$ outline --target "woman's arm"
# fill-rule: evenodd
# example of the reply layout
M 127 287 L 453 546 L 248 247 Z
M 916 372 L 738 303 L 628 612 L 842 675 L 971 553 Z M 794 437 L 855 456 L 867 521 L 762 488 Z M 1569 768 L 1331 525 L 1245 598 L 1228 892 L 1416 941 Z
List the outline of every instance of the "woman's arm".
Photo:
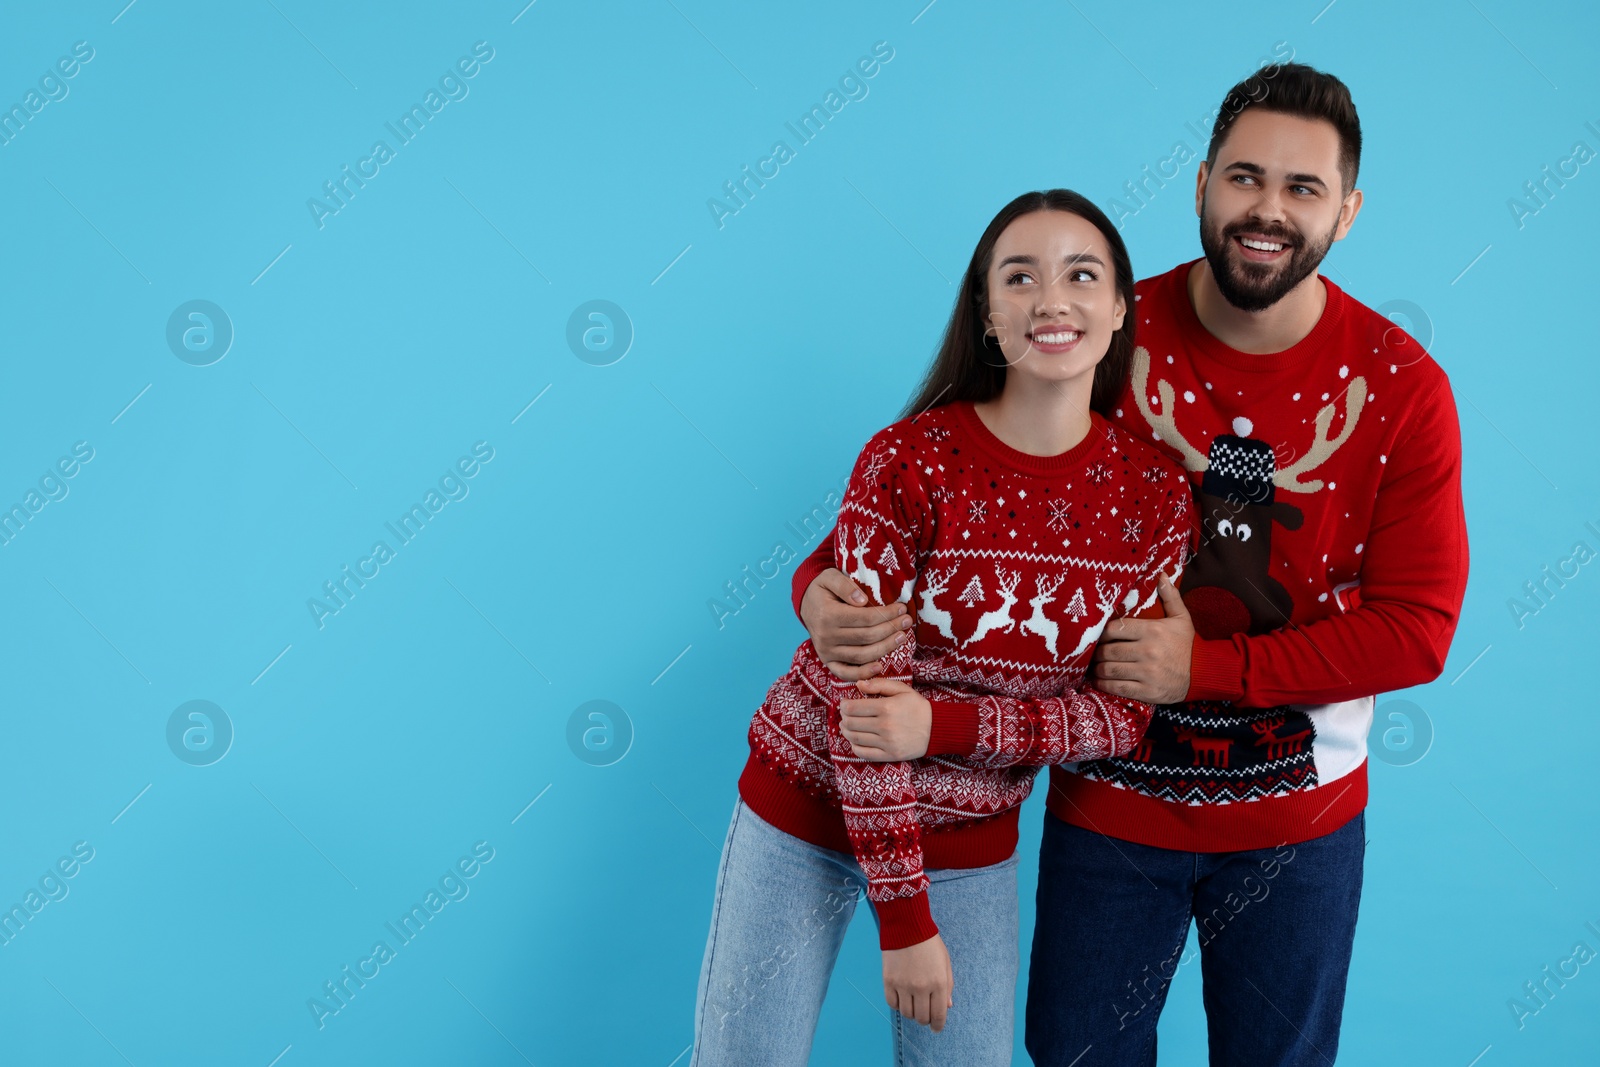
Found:
M 880 946 L 886 951 L 909 947 L 938 935 L 927 900 L 920 825 L 910 763 L 871 761 L 859 757 L 841 731 L 837 710 L 840 698 L 853 692 L 852 684 L 835 679 L 814 658 L 801 673 L 811 691 L 829 707 L 827 734 L 846 830 L 856 857 L 868 879 L 868 895 L 879 915 Z M 934 534 L 931 501 L 918 467 L 895 459 L 910 453 L 905 436 L 919 431 L 897 424 L 869 439 L 855 464 L 834 532 L 834 552 L 851 567 L 851 574 L 875 605 L 890 602 L 911 582 Z M 909 678 L 914 642 L 909 639 L 883 659 L 883 672 L 889 677 Z
M 1153 712 L 1149 703 L 1113 695 L 1095 687 L 1088 678 L 1064 696 L 1031 700 L 992 694 L 962 696 L 912 678 L 909 684 L 876 678 L 858 683 L 857 693 L 841 705 L 842 731 L 858 752 L 872 760 L 901 760 L 941 754 L 960 755 L 986 767 L 1041 766 L 1126 755 L 1140 744 Z M 1185 610 L 1175 585 L 1190 555 L 1196 531 L 1191 495 L 1186 477 L 1174 467 L 1168 493 L 1152 525 L 1153 535 L 1139 576 L 1108 618 L 1081 635 L 1092 643 L 1112 618 L 1176 614 Z
M 857 683 L 862 697 L 841 702 L 841 731 L 856 753 L 868 761 L 896 761 L 943 754 L 958 755 L 985 767 L 1041 766 L 1125 755 L 1139 745 L 1152 716 L 1152 705 L 1110 695 L 1086 683 L 1064 696 L 1031 700 L 994 695 L 952 695 L 933 686 L 881 677 Z

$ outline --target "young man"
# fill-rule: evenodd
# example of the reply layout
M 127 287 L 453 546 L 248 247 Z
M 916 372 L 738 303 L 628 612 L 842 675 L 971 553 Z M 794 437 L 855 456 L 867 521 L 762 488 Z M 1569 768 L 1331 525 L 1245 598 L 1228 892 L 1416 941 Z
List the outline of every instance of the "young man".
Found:
M 1375 694 L 1425 683 L 1441 673 L 1464 593 L 1468 563 L 1456 411 L 1446 375 L 1412 337 L 1316 273 L 1331 244 L 1348 234 L 1363 201 L 1356 184 L 1361 140 L 1356 110 L 1342 81 L 1298 63 L 1265 70 L 1233 87 L 1220 110 L 1195 192 L 1204 257 L 1137 284 L 1139 354 L 1113 423 L 1185 463 L 1203 521 L 1202 543 L 1160 619 L 1118 619 L 1104 631 L 1092 675 L 1103 690 L 1159 704 L 1144 746 L 1127 757 L 1051 768 L 1027 1009 L 1027 1047 L 1038 1065 L 1153 1065 L 1158 1017 L 1193 920 L 1198 924 L 1211 1063 L 1255 1067 L 1332 1064 L 1336 1051 L 1363 874 L 1366 747 Z M 868 608 L 832 558 L 828 537 L 794 575 L 796 607 L 822 659 L 843 679 L 868 678 L 910 622 L 908 605 Z M 931 724 L 885 721 L 873 729 L 919 733 Z M 1070 515 L 1057 525 L 1068 548 L 1075 526 Z

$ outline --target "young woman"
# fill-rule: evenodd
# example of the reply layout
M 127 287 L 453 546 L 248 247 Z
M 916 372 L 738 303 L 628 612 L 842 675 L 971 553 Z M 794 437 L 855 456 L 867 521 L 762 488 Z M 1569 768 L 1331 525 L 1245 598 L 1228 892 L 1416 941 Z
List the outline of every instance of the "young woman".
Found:
M 904 418 L 871 437 L 856 463 L 834 533 L 836 555 L 873 603 L 914 602 L 914 622 L 877 677 L 853 684 L 835 680 L 806 641 L 755 714 L 748 733 L 751 748 L 724 848 L 697 998 L 694 1067 L 805 1064 L 838 950 L 864 888 L 877 924 L 898 1062 L 972 1066 L 1010 1063 L 1018 957 L 1017 817 L 1039 766 L 1125 754 L 1140 742 L 1151 708 L 1102 693 L 1084 681 L 1094 642 L 1112 617 L 1158 613 L 1186 560 L 1192 531 L 1189 484 L 1180 466 L 1108 425 L 1103 415 L 1124 384 L 1135 343 L 1133 276 L 1124 244 L 1104 213 L 1075 192 L 1053 190 L 1021 195 L 992 219 L 973 253 L 938 355 Z

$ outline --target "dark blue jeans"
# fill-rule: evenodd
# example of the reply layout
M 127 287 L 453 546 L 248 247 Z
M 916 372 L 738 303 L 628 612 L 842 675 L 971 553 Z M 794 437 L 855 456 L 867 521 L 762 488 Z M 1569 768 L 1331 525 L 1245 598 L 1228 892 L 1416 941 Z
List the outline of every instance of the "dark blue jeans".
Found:
M 1335 1059 L 1362 882 L 1365 844 L 1364 813 L 1326 836 L 1277 848 L 1221 853 L 1175 851 L 1117 840 L 1045 815 L 1026 1013 L 1026 1046 L 1037 1067 L 1150 1067 L 1156 1063 L 1157 1022 L 1172 977 L 1193 959 L 1182 956 L 1191 921 L 1197 924 L 1211 1067 L 1329 1067 Z

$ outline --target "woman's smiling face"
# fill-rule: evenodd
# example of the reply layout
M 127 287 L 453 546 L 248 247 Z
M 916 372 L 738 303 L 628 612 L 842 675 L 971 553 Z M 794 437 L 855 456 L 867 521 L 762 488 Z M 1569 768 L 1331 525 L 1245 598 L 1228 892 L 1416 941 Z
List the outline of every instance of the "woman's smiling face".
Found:
M 1060 382 L 1093 373 L 1128 313 L 1117 287 L 1109 246 L 1097 227 L 1075 213 L 1045 209 L 1020 216 L 1008 225 L 996 242 L 987 277 L 988 332 L 998 340 L 1010 372 Z

